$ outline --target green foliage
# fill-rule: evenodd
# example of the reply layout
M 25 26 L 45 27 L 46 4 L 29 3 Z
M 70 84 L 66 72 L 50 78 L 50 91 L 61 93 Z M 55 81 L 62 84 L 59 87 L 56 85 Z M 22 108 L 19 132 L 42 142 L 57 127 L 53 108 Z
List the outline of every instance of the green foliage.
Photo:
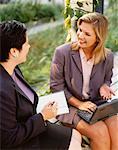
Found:
M 45 31 L 32 36 L 31 38 L 30 36 L 30 41 L 31 47 L 27 62 L 21 65 L 21 68 L 26 79 L 31 85 L 35 88 L 39 95 L 43 95 L 50 92 L 48 83 L 49 83 L 50 66 L 51 62 L 52 56 L 56 47 L 61 44 L 64 43 L 66 36 L 65 31 L 64 33 L 64 28 L 61 26 L 59 26 L 53 29 L 47 30 Z
M 101 0 L 93 0 L 93 6 L 94 4 L 93 8 L 94 10 L 92 11 L 95 11 L 96 7 L 99 6 Z
M 79 18 L 84 14 L 87 12 L 81 9 L 82 5 L 83 7 L 83 2 L 78 1 L 80 0 L 76 1 L 76 3 L 79 7 L 78 8 L 74 8 L 72 9 L 71 7 L 70 0 L 65 0 L 65 4 L 64 15 L 65 23 L 64 21 L 65 27 L 66 31 L 67 29 L 68 34 L 66 40 L 66 42 L 72 41 L 72 37 L 73 33 L 72 32 L 73 30 L 75 32 L 77 28 L 76 21 L 77 23 L 78 18 Z M 73 29 L 71 32 L 72 34 L 71 36 L 70 34 L 70 29 Z
M 106 47 L 110 48 L 112 51 L 118 51 L 118 27 L 114 28 L 111 27 L 111 28 L 109 32 L 106 44 Z
M 109 24 L 109 31 L 107 40 L 106 44 L 106 48 L 107 47 L 113 50 L 114 51 L 118 51 L 118 12 L 117 14 L 118 10 L 118 2 L 117 4 L 116 0 L 110 0 L 109 7 L 108 7 L 106 11 L 105 9 L 105 15 L 108 16 Z
M 14 20 L 12 19 L 17 20 L 18 20 L 25 23 L 29 21 L 34 19 L 35 15 L 36 12 L 33 10 L 32 4 L 29 3 L 27 4 L 22 5 L 21 3 L 11 3 L 13 4 L 8 4 L 2 8 L 0 10 L 1 21 L 10 20 Z
M 41 5 L 40 7 L 40 11 L 38 10 L 36 15 L 38 19 L 39 18 L 45 18 L 43 17 L 52 18 L 55 19 L 53 20 L 57 19 L 60 14 L 59 14 L 61 10 L 61 8 L 59 7 L 55 7 L 51 5 Z
M 73 15 L 73 11 L 70 6 L 68 7 L 66 7 L 64 11 L 64 16 L 65 20 L 70 14 L 71 18 Z
M 58 16 L 60 16 L 62 12 L 62 8 L 61 6 L 57 6 L 47 5 L 40 4 L 34 3 L 36 4 L 29 3 L 25 3 L 23 4 L 19 2 L 17 3 L 10 3 L 4 6 L 5 7 L 0 7 L 0 19 L 1 21 L 10 20 L 14 20 L 12 19 L 16 20 L 26 23 L 32 21 L 36 21 L 40 19 L 45 18 L 49 19 L 51 18 L 56 19 L 60 17 Z

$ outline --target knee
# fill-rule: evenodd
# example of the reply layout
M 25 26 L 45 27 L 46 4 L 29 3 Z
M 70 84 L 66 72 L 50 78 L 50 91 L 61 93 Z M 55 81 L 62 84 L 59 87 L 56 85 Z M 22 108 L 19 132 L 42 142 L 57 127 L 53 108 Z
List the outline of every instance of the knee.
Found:
M 93 130 L 91 137 L 98 140 L 103 140 L 101 139 L 106 140 L 104 139 L 109 140 L 110 139 L 108 129 L 106 125 L 104 124 L 106 123 L 101 123 L 100 125 L 98 124 L 95 129 L 94 127 Z
M 77 130 L 81 132 L 80 133 L 86 136 L 92 140 L 98 140 L 99 138 L 100 141 L 104 140 L 109 141 L 110 139 L 110 138 L 107 126 L 106 125 L 103 121 L 100 121 L 94 124 L 90 125 L 83 121 L 81 121 L 77 126 Z
M 106 125 L 110 128 L 112 128 L 116 130 L 118 130 L 118 115 L 114 115 L 114 116 L 108 118 L 105 120 Z M 115 127 L 115 128 L 114 128 Z

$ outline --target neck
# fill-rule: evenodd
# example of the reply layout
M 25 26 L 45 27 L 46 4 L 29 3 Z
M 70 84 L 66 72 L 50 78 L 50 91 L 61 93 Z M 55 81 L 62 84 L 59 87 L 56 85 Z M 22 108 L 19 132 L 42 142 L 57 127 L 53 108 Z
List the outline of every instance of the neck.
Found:
M 84 52 L 88 61 L 90 59 L 93 57 L 93 50 L 87 49 L 83 49 Z
M 83 50 L 88 60 L 89 59 L 93 57 L 93 51 L 95 50 L 97 43 L 94 44 L 94 45 L 88 48 L 83 48 Z
M 16 66 L 16 65 L 9 61 L 10 62 L 2 62 L 0 63 L 8 73 L 10 75 L 12 75 L 14 70 Z

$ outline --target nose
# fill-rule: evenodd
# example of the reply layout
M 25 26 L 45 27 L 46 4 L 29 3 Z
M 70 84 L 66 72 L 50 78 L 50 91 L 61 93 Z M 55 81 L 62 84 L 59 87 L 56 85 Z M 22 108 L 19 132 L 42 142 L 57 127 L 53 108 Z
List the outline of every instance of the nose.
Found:
M 77 34 L 78 38 L 84 38 L 84 36 L 83 32 L 77 31 Z

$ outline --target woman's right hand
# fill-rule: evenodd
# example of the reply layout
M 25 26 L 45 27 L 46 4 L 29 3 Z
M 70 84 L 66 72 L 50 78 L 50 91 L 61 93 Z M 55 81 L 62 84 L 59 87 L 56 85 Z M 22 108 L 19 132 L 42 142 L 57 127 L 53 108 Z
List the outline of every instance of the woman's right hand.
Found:
M 44 120 L 52 119 L 52 118 L 56 117 L 57 113 L 57 103 L 55 102 L 51 102 L 46 105 L 44 107 L 41 112 L 41 113 L 43 116 Z
M 79 109 L 84 110 L 85 110 L 91 113 L 92 112 L 94 112 L 97 106 L 95 106 L 97 105 L 91 102 L 92 101 L 88 101 L 86 102 L 81 102 L 80 106 L 79 104 Z

